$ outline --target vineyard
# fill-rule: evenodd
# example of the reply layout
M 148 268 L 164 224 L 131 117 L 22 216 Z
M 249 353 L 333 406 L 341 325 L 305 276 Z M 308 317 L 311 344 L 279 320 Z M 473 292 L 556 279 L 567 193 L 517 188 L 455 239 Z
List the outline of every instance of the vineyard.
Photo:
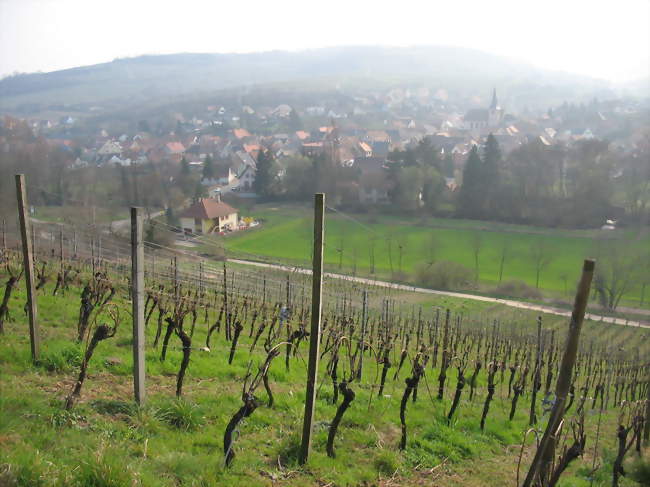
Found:
M 570 326 L 566 318 L 528 313 L 469 312 L 461 307 L 420 304 L 406 293 L 329 278 L 323 282 L 321 333 L 312 347 L 312 278 L 304 273 L 246 268 L 144 240 L 142 306 L 145 341 L 134 340 L 134 286 L 131 269 L 132 251 L 130 239 L 91 227 L 32 222 L 28 245 L 32 251 L 37 310 L 31 329 L 21 237 L 16 227 L 3 232 L 0 279 L 4 292 L 0 307 L 0 485 L 89 486 L 331 485 L 616 486 L 648 485 L 650 470 L 647 447 L 650 430 L 650 333 L 645 329 L 582 321 L 593 265 L 586 261 Z M 315 401 L 308 462 L 303 448 L 308 364 L 316 359 Z M 134 378 L 134 365 L 142 358 L 142 376 Z

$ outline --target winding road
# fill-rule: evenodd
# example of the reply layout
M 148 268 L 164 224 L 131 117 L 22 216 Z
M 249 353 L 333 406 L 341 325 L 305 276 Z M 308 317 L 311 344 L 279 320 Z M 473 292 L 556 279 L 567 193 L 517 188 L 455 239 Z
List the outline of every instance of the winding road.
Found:
M 330 278 L 346 280 L 371 286 L 383 287 L 406 291 L 465 299 L 500 304 L 519 309 L 535 311 L 566 317 L 571 317 L 571 312 L 561 308 L 518 301 L 456 292 L 436 290 L 365 278 L 357 277 L 341 274 L 325 272 L 325 276 Z M 630 320 L 591 313 L 586 313 L 585 319 L 618 325 L 645 328 L 650 328 L 650 323 L 641 321 Z M 295 272 L 303 274 L 311 274 L 312 270 L 296 267 L 238 259 L 228 259 L 228 261 L 237 264 L 260 267 L 288 272 Z

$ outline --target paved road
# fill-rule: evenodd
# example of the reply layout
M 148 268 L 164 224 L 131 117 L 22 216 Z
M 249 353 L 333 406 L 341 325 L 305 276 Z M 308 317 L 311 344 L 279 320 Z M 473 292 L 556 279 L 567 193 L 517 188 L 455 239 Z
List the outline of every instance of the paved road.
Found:
M 458 298 L 500 304 L 515 308 L 541 312 L 561 316 L 570 317 L 571 312 L 566 310 L 554 307 L 512 300 L 462 293 L 429 289 L 358 277 L 326 272 L 325 276 L 327 277 L 351 281 L 363 284 L 400 290 Z M 585 318 L 595 321 L 627 326 L 650 328 L 650 323 L 599 315 L 591 313 L 586 313 Z M 307 274 L 311 274 L 312 270 L 301 268 L 237 259 L 227 259 L 233 263 Z

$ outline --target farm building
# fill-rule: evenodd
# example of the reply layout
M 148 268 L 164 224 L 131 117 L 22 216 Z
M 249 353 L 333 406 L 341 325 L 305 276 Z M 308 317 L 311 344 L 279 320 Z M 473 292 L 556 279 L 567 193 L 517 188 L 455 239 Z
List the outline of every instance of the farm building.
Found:
M 226 230 L 234 230 L 237 228 L 238 220 L 237 210 L 227 204 L 222 202 L 219 194 L 214 198 L 203 198 L 185 210 L 179 215 L 181 227 L 185 233 L 207 234 L 214 233 Z

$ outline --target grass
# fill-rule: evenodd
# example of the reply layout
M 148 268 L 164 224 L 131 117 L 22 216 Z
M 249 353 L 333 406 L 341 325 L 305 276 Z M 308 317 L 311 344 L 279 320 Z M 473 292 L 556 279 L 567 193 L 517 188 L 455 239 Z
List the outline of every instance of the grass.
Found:
M 386 279 L 395 278 L 413 282 L 418 267 L 432 260 L 448 260 L 462 264 L 475 272 L 473 242 L 478 234 L 481 240 L 478 271 L 481 288 L 490 291 L 499 284 L 499 276 L 501 249 L 506 241 L 509 245 L 503 273 L 503 281 L 520 280 L 532 287 L 536 285 L 536 268 L 530 251 L 538 241 L 543 240 L 550 260 L 540 273 L 539 288 L 555 299 L 569 299 L 579 275 L 581 260 L 593 254 L 595 241 L 599 238 L 612 237 L 632 240 L 635 236 L 633 232 L 620 230 L 605 235 L 600 230 L 559 230 L 489 222 L 432 218 L 401 218 L 379 215 L 352 215 L 355 221 L 334 212 L 328 212 L 326 218 L 325 262 L 328 270 L 370 275 L 370 248 L 374 245 L 376 277 Z M 303 207 L 259 205 L 250 212 L 251 216 L 263 220 L 263 225 L 255 229 L 227 236 L 223 241 L 230 255 L 306 265 L 310 262 L 312 249 L 312 225 L 311 210 Z M 623 305 L 639 306 L 640 288 L 635 288 L 626 294 Z M 650 245 L 650 240 L 647 236 L 635 243 L 641 249 Z M 401 269 L 399 263 L 399 246 L 402 247 Z
M 73 222 L 77 224 L 82 223 L 109 223 L 116 220 L 123 220 L 129 218 L 129 213 L 127 208 L 115 208 L 115 209 L 99 207 L 93 208 L 83 206 L 72 205 L 68 206 L 37 206 L 32 216 L 38 220 L 51 223 L 60 223 Z
M 298 466 L 297 457 L 304 403 L 306 349 L 304 343 L 287 371 L 282 356 L 272 364 L 270 378 L 277 404 L 271 409 L 263 406 L 241 424 L 235 445 L 236 456 L 231 469 L 224 468 L 223 429 L 240 405 L 241 385 L 251 359 L 254 367 L 264 359 L 260 351 L 248 356 L 249 337 L 244 332 L 232 365 L 226 364 L 229 345 L 221 335 L 212 337 L 212 352 L 193 351 L 181 400 L 174 398 L 175 376 L 181 356 L 178 339 L 173 337 L 165 363 L 151 345 L 155 326 L 148 326 L 146 350 L 147 402 L 139 408 L 132 401 L 130 320 L 121 323 L 117 336 L 100 343 L 90 364 L 89 376 L 76 407 L 70 412 L 63 411 L 63 401 L 76 379 L 81 349 L 74 343 L 80 288 L 74 287 L 64 296 L 51 296 L 51 283 L 39 297 L 42 355 L 37 365 L 30 362 L 26 317 L 21 311 L 25 296 L 21 285 L 12 297 L 11 308 L 15 321 L 8 323 L 0 347 L 0 486 L 188 486 L 429 485 L 498 486 L 515 484 L 517 449 L 527 425 L 527 400 L 523 399 L 513 422 L 507 420 L 509 404 L 500 387 L 484 432 L 478 428 L 486 377 L 480 375 L 478 398 L 469 403 L 467 391 L 451 426 L 445 421 L 457 375 L 450 368 L 446 398 L 440 402 L 430 397 L 438 371 L 428 371 L 417 402 L 407 405 L 408 439 L 407 450 L 399 453 L 399 404 L 408 367 L 386 389 L 384 398 L 376 398 L 374 361 L 367 362 L 362 385 L 354 384 L 357 397 L 340 425 L 335 445 L 338 457 L 331 459 L 324 454 L 328 427 L 337 407 L 330 403 L 332 383 L 325 382 L 318 394 L 312 455 L 308 467 Z M 647 344 L 648 335 L 641 330 L 588 323 L 585 327 L 586 339 L 600 343 Z M 529 314 L 515 315 L 499 306 L 470 303 L 476 316 L 515 320 L 511 325 L 535 322 Z M 614 448 L 616 412 L 610 411 L 602 419 L 600 444 L 609 452 Z M 588 485 L 588 457 L 572 466 L 562 485 Z M 462 300 L 427 298 L 426 304 L 465 309 Z M 605 458 L 596 485 L 608 485 L 612 455 Z M 204 344 L 207 326 L 201 315 L 193 341 L 197 347 Z M 596 418 L 590 410 L 588 448 L 592 448 Z M 566 320 L 545 316 L 545 327 L 566 326 Z M 118 304 L 128 307 L 123 288 L 118 295 Z M 318 381 L 323 382 L 325 366 L 322 362 Z M 215 321 L 215 311 L 210 311 L 208 323 Z M 628 479 L 622 486 L 637 485 Z M 262 388 L 257 393 L 266 399 Z

